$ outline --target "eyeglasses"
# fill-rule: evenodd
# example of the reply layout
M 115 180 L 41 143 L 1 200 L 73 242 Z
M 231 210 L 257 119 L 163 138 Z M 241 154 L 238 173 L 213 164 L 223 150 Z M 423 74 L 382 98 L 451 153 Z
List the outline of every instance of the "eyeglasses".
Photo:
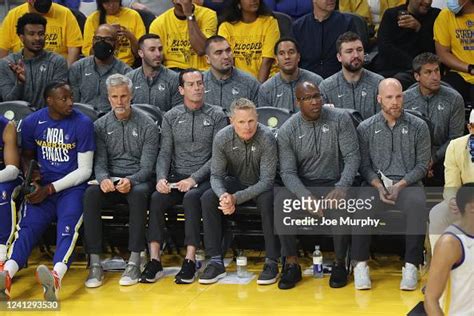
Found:
M 100 36 L 94 36 L 93 39 L 94 42 L 103 41 L 110 42 L 114 42 L 116 38 L 108 36 L 104 37 Z
M 313 100 L 317 101 L 321 101 L 322 97 L 320 93 L 317 93 L 311 96 L 307 96 L 298 98 L 296 99 L 303 102 L 307 102 Z

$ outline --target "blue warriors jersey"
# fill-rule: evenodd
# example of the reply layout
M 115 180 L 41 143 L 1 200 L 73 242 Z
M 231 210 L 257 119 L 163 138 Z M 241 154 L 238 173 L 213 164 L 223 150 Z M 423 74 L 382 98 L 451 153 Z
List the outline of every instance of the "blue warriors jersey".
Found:
M 22 147 L 28 150 L 32 150 L 36 152 L 36 158 L 40 168 L 41 179 L 42 184 L 51 183 L 62 178 L 69 173 L 77 169 L 77 154 L 80 152 L 95 151 L 95 147 L 94 130 L 92 121 L 86 116 L 74 109 L 71 115 L 61 120 L 55 120 L 51 118 L 48 113 L 48 108 L 44 108 L 34 113 L 29 115 L 23 122 L 21 134 L 22 138 Z
M 0 170 L 4 169 L 5 168 L 4 157 L 4 145 L 3 136 L 4 130 L 7 125 L 9 122 L 5 117 L 1 116 L 0 117 Z

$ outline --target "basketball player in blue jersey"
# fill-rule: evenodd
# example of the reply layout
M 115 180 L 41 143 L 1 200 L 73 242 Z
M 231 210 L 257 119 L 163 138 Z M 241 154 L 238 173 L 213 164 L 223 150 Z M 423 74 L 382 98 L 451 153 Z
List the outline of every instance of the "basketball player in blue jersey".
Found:
M 427 315 L 433 315 L 438 316 L 445 315 L 468 316 L 474 315 L 474 305 L 472 301 L 472 295 L 474 292 L 474 183 L 466 183 L 458 191 L 456 195 L 456 203 L 461 215 L 461 219 L 447 228 L 444 233 L 436 243 L 430 268 L 428 280 L 426 288 L 424 305 Z M 440 300 L 445 290 L 446 296 Z
M 3 271 L 3 265 L 6 259 L 6 251 L 12 240 L 16 219 L 16 211 L 14 203 L 10 197 L 15 187 L 20 184 L 19 173 L 19 157 L 17 145 L 17 135 L 15 125 L 2 116 L 0 116 L 0 220 L 0 271 Z
M 31 252 L 44 232 L 53 221 L 57 221 L 57 238 L 53 272 L 44 265 L 37 266 L 36 277 L 39 283 L 43 286 L 45 299 L 49 301 L 57 300 L 57 296 L 61 281 L 71 262 L 71 257 L 78 235 L 78 231 L 82 223 L 82 215 L 83 211 L 82 200 L 86 185 L 86 181 L 91 175 L 95 147 L 94 132 L 92 121 L 87 117 L 73 108 L 71 89 L 66 82 L 52 82 L 45 87 L 44 97 L 48 106 L 30 115 L 23 121 L 22 130 L 22 156 L 23 166 L 28 166 L 30 161 L 34 159 L 39 163 L 39 176 L 33 180 L 34 191 L 26 196 L 26 200 L 15 237 L 8 254 L 9 259 L 4 266 L 4 271 L 0 273 L 0 300 L 5 300 L 10 298 L 11 279 L 20 268 L 24 267 Z

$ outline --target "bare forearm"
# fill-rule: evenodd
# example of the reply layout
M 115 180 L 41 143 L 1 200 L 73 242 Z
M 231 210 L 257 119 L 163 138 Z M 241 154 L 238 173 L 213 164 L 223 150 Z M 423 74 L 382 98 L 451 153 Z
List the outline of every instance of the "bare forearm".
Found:
M 188 25 L 190 41 L 191 46 L 196 52 L 199 56 L 203 56 L 205 53 L 205 44 L 207 37 L 204 35 L 200 29 L 196 20 L 188 20 Z
M 70 68 L 73 63 L 79 59 L 80 52 L 80 48 L 78 47 L 69 47 L 68 50 L 67 60 L 68 68 Z
M 266 81 L 268 79 L 272 65 L 273 65 L 274 59 L 272 58 L 268 58 L 264 57 L 262 58 L 262 62 L 258 75 L 258 81 L 262 83 Z

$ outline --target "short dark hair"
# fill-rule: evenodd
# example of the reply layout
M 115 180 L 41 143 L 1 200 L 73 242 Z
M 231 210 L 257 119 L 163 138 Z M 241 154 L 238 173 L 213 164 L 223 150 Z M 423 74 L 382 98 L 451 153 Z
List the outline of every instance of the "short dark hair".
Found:
M 152 34 L 151 33 L 141 36 L 138 40 L 138 47 L 141 49 L 143 49 L 143 45 L 145 40 L 150 39 L 160 39 L 160 36 L 156 34 Z
M 456 195 L 456 202 L 459 210 L 461 214 L 465 214 L 467 204 L 472 203 L 474 203 L 474 183 L 467 183 L 462 186 L 461 186 Z
M 349 31 L 342 34 L 337 38 L 336 43 L 336 49 L 337 53 L 340 53 L 341 51 L 341 47 L 343 43 L 353 42 L 358 40 L 362 42 L 362 40 L 360 36 L 356 33 Z
M 212 43 L 223 42 L 221 41 L 226 41 L 228 40 L 224 37 L 219 35 L 214 35 L 208 38 L 207 39 L 205 43 L 205 51 L 207 55 L 209 47 Z
M 69 86 L 68 82 L 64 81 L 58 81 L 54 80 L 56 81 L 49 82 L 46 86 L 43 93 L 43 97 L 46 103 L 47 98 L 50 97 L 55 90 L 64 86 Z
M 418 55 L 413 59 L 412 63 L 412 67 L 414 72 L 419 74 L 423 65 L 430 64 L 440 64 L 440 60 L 438 56 L 430 52 L 425 52 Z
M 46 29 L 47 20 L 42 15 L 35 13 L 26 13 L 17 20 L 16 31 L 17 35 L 24 35 L 24 29 L 25 25 L 29 24 L 34 25 L 41 25 Z
M 298 44 L 296 40 L 294 38 L 288 37 L 282 37 L 275 43 L 274 48 L 274 55 L 277 55 L 278 53 L 278 48 L 280 44 L 280 43 L 285 42 L 289 42 L 293 43 L 295 47 L 297 52 L 300 53 L 300 49 Z
M 193 68 L 186 68 L 188 69 L 183 69 L 179 74 L 179 86 L 184 87 L 184 81 L 183 76 L 188 73 L 196 72 L 200 73 L 202 78 L 203 78 L 203 76 L 202 72 L 197 69 Z

